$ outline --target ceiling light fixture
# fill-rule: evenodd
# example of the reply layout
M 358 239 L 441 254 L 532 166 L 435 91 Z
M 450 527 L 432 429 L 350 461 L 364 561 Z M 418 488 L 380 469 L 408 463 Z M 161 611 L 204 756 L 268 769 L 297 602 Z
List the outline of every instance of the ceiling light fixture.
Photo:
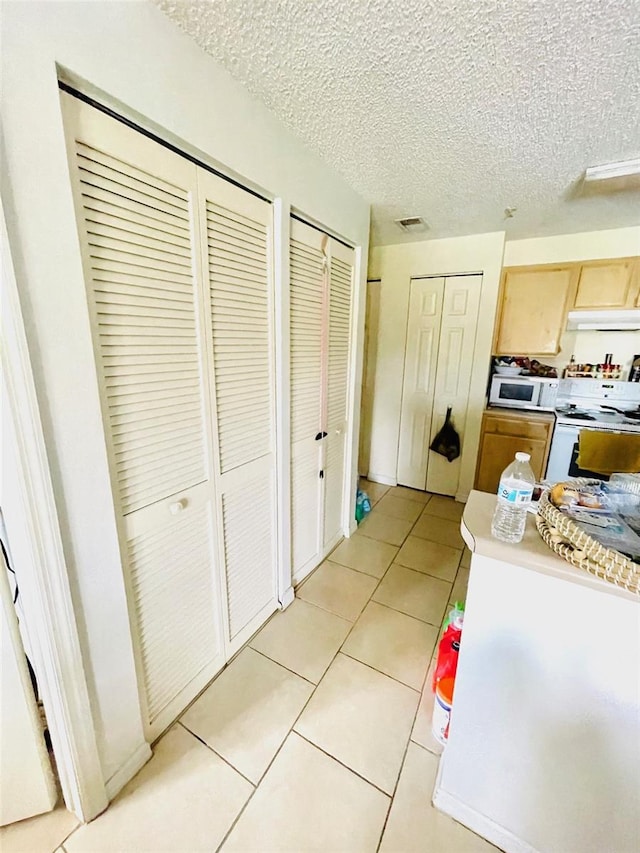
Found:
M 628 189 L 640 189 L 640 158 L 590 167 L 585 170 L 583 181 L 583 191 L 606 192 Z
M 397 226 L 407 233 L 414 233 L 426 231 L 429 227 L 423 218 L 419 216 L 410 216 L 395 220 Z

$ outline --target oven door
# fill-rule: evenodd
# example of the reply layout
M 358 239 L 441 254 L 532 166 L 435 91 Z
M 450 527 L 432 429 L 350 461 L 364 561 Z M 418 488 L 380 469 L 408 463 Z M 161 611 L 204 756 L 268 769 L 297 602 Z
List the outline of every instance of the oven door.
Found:
M 546 479 L 551 482 L 560 482 L 572 477 L 583 477 L 609 480 L 608 476 L 582 468 L 578 465 L 577 460 L 579 449 L 579 435 L 582 428 L 573 425 L 563 424 L 557 424 L 553 436 L 546 474 Z
M 593 478 L 608 481 L 609 479 L 609 475 L 595 472 L 580 467 L 577 461 L 579 450 L 579 442 L 576 438 L 571 451 L 571 458 L 569 464 L 569 477 L 580 477 Z
M 554 483 L 564 481 L 570 476 L 569 472 L 574 448 L 578 445 L 579 429 L 575 426 L 556 423 L 553 435 L 545 478 L 549 481 Z

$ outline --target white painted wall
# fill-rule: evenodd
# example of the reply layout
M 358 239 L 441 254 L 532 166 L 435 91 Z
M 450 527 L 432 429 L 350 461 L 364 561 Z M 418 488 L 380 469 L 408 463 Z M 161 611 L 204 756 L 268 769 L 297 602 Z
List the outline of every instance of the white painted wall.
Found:
M 449 275 L 481 271 L 483 277 L 465 440 L 462 450 L 460 481 L 457 496 L 464 500 L 473 486 L 481 422 L 485 399 L 494 322 L 504 245 L 504 231 L 473 236 L 373 247 L 370 254 L 369 278 L 381 278 L 379 332 L 372 420 L 369 477 L 374 480 L 395 484 L 396 479 L 407 318 L 411 277 L 419 275 Z
M 143 740 L 122 573 L 111 498 L 82 272 L 64 143 L 56 70 L 57 64 L 164 131 L 168 137 L 198 151 L 279 199 L 281 250 L 286 249 L 288 204 L 367 250 L 369 222 L 368 205 L 334 173 L 312 154 L 218 65 L 148 2 L 4 2 L 2 9 L 2 47 L 4 164 L 7 177 L 2 188 L 64 543 L 80 631 L 103 773 L 111 794 L 134 770 Z M 355 480 L 358 416 L 350 464 Z M 366 270 L 360 269 L 359 292 L 364 292 Z M 352 405 L 359 412 L 359 391 Z M 359 344 L 364 330 L 361 311 Z
M 621 364 L 623 368 L 623 379 L 627 379 L 634 355 L 640 354 L 640 331 L 601 331 L 584 330 L 580 331 L 565 331 L 561 338 L 559 355 L 548 361 L 560 368 L 564 368 L 570 361 L 571 355 L 575 356 L 576 363 L 602 363 L 606 353 L 613 353 L 613 364 Z
M 510 853 L 603 853 L 636 853 L 640 846 L 640 604 L 612 592 L 600 591 L 483 556 L 473 555 L 449 740 L 441 762 L 434 804 Z
M 633 227 L 559 235 L 548 237 L 513 240 L 506 240 L 504 253 L 504 266 L 528 265 L 634 256 L 640 254 L 640 225 Z

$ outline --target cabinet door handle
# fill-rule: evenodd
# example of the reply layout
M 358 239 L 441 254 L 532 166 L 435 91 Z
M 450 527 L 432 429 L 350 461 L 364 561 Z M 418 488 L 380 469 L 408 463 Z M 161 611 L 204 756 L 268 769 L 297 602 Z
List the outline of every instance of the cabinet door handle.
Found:
M 315 437 L 315 440 L 318 441 L 326 437 L 327 437 L 327 432 L 323 431 L 320 432 L 319 431 Z
M 170 504 L 169 506 L 169 510 L 172 515 L 177 515 L 185 509 L 187 505 L 187 499 L 182 499 L 177 501 Z

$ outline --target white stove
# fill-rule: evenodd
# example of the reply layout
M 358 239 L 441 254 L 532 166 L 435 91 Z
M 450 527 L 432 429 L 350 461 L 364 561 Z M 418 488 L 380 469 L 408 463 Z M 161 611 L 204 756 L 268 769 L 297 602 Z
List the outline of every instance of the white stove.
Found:
M 640 442 L 640 384 L 610 380 L 580 379 L 566 379 L 560 381 L 556 406 L 556 422 L 546 474 L 546 479 L 557 482 L 569 477 L 584 476 L 601 476 L 579 468 L 577 461 L 580 432 L 585 429 L 623 433 L 637 433 Z

